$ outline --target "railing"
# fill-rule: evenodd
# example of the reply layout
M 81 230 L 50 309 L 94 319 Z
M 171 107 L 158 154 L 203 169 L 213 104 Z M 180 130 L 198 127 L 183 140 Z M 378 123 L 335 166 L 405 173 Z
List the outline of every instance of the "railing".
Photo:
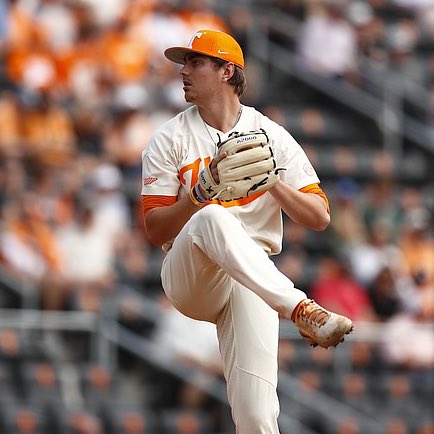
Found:
M 95 363 L 109 367 L 113 365 L 116 349 L 106 338 L 106 330 L 110 330 L 116 325 L 111 321 L 107 321 L 105 315 L 99 315 L 89 312 L 77 311 L 73 312 L 55 311 L 45 311 L 30 309 L 0 309 L 0 329 L 13 329 L 18 330 L 23 342 L 28 342 L 32 339 L 30 335 L 37 330 L 42 331 L 61 331 L 84 332 L 88 333 L 89 337 L 89 352 L 91 361 Z

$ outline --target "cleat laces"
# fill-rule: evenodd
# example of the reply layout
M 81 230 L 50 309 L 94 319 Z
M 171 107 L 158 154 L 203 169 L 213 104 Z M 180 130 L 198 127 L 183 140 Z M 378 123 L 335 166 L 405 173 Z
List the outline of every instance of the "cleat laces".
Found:
M 299 321 L 305 321 L 311 324 L 316 326 L 321 327 L 325 324 L 330 315 L 326 310 L 322 308 L 316 303 L 312 300 L 306 303 L 302 303 L 299 307 L 296 316 Z
M 351 320 L 344 316 L 328 311 L 319 305 L 315 301 L 308 299 L 304 299 L 294 310 L 292 319 L 297 327 L 304 341 L 308 344 L 314 347 L 318 345 L 325 348 L 331 346 L 335 346 L 344 340 L 344 335 L 351 333 L 353 326 Z

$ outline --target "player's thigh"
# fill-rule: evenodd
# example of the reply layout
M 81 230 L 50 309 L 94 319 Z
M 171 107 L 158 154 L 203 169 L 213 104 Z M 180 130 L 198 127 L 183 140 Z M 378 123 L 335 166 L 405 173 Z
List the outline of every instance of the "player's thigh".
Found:
M 195 319 L 215 322 L 228 300 L 232 285 L 232 279 L 217 265 L 207 257 L 184 228 L 176 239 L 171 249 L 163 260 L 161 275 L 163 287 L 168 297 L 175 307 L 184 314 Z

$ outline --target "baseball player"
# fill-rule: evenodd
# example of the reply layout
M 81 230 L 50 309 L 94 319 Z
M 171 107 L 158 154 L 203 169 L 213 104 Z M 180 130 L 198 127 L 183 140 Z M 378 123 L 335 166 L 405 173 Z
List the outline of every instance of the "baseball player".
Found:
M 164 55 L 170 60 L 183 65 L 180 71 L 186 100 L 191 106 L 167 122 L 155 132 L 143 153 L 143 180 L 142 197 L 145 231 L 150 242 L 162 246 L 166 252 L 161 271 L 162 284 L 168 298 L 179 311 L 194 319 L 216 323 L 232 415 L 238 434 L 278 434 L 277 362 L 279 315 L 295 323 L 303 337 L 310 345 L 326 347 L 337 345 L 352 329 L 352 320 L 326 310 L 311 300 L 277 269 L 268 256 L 280 253 L 282 238 L 282 210 L 295 222 L 314 230 L 325 230 L 330 220 L 327 198 L 319 186 L 319 179 L 303 150 L 287 131 L 252 107 L 242 105 L 239 99 L 246 87 L 243 54 L 239 44 L 227 33 L 210 30 L 200 30 L 194 34 L 187 46 L 167 48 Z

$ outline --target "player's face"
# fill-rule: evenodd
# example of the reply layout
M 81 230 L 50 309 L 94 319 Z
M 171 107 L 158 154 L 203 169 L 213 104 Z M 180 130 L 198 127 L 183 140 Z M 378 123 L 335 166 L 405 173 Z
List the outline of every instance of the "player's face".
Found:
M 195 54 L 190 54 L 186 56 L 185 63 L 180 72 L 183 82 L 183 89 L 185 93 L 185 98 L 187 102 L 196 103 L 196 104 L 209 99 L 221 92 L 222 80 L 222 71 L 218 68 L 215 65 L 209 57 Z

